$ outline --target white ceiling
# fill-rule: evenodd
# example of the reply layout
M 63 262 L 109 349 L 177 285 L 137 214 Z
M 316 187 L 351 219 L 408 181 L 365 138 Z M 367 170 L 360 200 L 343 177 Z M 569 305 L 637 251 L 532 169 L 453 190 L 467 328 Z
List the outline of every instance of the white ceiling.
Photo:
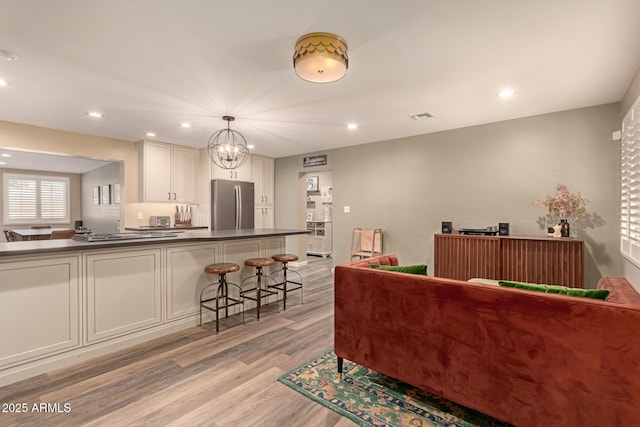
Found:
M 41 171 L 82 174 L 106 165 L 112 163 L 108 161 L 93 159 L 33 152 L 4 149 L 0 148 L 0 169 L 6 168 L 8 169 Z
M 271 0 L 267 1 L 167 0 L 0 0 L 0 47 L 18 54 L 17 61 L 0 61 L 0 77 L 9 83 L 0 89 L 0 120 L 10 121 L 134 141 L 145 138 L 145 132 L 154 131 L 158 140 L 204 148 L 212 132 L 226 126 L 222 115 L 235 115 L 232 127 L 242 132 L 258 154 L 278 157 L 402 137 L 539 114 L 620 101 L 640 65 L 640 0 L 374 0 Z M 349 44 L 350 66 L 346 78 L 331 84 L 312 84 L 299 79 L 292 70 L 292 54 L 297 37 L 317 31 L 337 33 Z M 516 96 L 501 100 L 495 93 L 506 86 L 515 89 Z M 410 114 L 433 112 L 434 118 L 414 121 Z M 85 114 L 92 109 L 104 113 L 103 119 L 92 119 Z M 356 132 L 345 129 L 350 121 L 360 125 Z M 178 126 L 183 120 L 193 125 L 189 130 Z

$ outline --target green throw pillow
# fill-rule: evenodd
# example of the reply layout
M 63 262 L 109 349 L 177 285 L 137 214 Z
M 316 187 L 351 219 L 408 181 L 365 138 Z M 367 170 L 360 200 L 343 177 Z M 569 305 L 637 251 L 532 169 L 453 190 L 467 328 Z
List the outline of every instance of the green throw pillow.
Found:
M 508 281 L 499 281 L 500 286 L 517 288 L 522 289 L 549 293 L 562 294 L 571 296 L 591 298 L 605 300 L 609 294 L 609 290 L 603 289 L 584 289 L 553 285 L 535 284 L 522 282 Z
M 412 274 L 427 275 L 427 265 L 420 265 L 398 266 L 391 266 L 370 264 L 369 267 L 375 269 L 398 272 L 408 273 Z

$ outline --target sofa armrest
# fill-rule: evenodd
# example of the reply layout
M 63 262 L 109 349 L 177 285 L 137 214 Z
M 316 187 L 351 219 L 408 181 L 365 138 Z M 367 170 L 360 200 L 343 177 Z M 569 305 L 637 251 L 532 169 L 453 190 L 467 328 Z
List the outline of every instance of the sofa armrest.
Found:
M 621 277 L 606 276 L 600 279 L 597 286 L 598 289 L 606 289 L 611 292 L 605 301 L 618 304 L 623 304 L 635 307 L 640 308 L 640 294 L 625 278 Z

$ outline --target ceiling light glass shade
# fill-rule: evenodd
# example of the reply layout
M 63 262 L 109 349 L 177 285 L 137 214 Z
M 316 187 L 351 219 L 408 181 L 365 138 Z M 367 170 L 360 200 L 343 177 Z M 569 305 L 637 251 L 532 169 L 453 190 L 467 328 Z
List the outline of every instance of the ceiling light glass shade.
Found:
M 318 83 L 326 83 L 335 81 L 341 79 L 346 73 L 348 66 L 347 46 L 346 42 L 336 35 L 328 33 L 310 33 L 299 38 L 296 43 L 293 59 L 293 63 L 296 74 L 301 78 L 307 81 Z
M 249 150 L 245 138 L 240 132 L 230 129 L 230 124 L 235 118 L 231 116 L 223 116 L 223 120 L 228 122 L 227 128 L 216 131 L 209 139 L 208 146 L 209 155 L 214 164 L 224 169 L 235 169 L 243 165 L 246 161 L 249 155 Z

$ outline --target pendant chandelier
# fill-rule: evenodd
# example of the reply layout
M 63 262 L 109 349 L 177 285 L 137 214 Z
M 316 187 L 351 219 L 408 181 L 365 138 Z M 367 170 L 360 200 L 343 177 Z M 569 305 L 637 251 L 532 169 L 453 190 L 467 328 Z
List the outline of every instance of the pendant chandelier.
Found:
M 230 129 L 230 122 L 236 119 L 232 116 L 223 116 L 222 119 L 227 121 L 227 128 L 216 131 L 209 139 L 208 146 L 209 155 L 214 164 L 224 169 L 235 169 L 243 165 L 246 161 L 249 155 L 249 150 L 245 138 L 240 132 Z
M 293 59 L 293 63 L 296 74 L 301 78 L 307 81 L 318 83 L 327 83 L 336 81 L 342 78 L 346 73 L 348 66 L 347 46 L 346 42 L 336 35 L 328 33 L 310 33 L 299 38 L 296 43 Z

